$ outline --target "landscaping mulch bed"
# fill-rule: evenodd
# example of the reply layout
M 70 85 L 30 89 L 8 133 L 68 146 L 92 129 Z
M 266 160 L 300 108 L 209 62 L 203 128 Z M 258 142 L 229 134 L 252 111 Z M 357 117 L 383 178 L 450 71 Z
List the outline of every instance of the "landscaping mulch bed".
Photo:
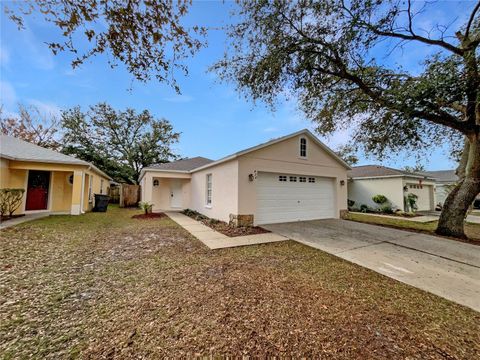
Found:
M 160 219 L 166 217 L 167 217 L 167 215 L 163 213 L 146 213 L 148 214 L 143 213 L 141 214 L 133 215 L 132 218 L 135 219 Z
M 241 358 L 391 359 L 480 359 L 480 313 L 402 283 L 318 250 L 290 241 L 212 251 L 167 217 L 156 221 L 139 221 L 132 219 L 139 211 L 109 206 L 108 213 L 90 213 L 80 216 L 51 216 L 0 231 L 0 359 L 147 359 L 170 358 Z
M 233 226 L 225 222 L 218 220 L 209 218 L 195 211 L 189 209 L 182 212 L 195 220 L 202 222 L 205 225 L 227 236 L 232 237 L 251 235 L 269 233 L 270 231 L 258 226 L 240 227 Z

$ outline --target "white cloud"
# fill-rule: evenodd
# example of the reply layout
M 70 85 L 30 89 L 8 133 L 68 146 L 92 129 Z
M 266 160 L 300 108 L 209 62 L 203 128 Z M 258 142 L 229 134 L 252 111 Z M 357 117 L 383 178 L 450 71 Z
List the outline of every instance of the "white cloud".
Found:
M 268 133 L 277 132 L 279 131 L 279 129 L 275 127 L 266 127 L 268 128 L 264 128 L 263 131 L 264 132 Z
M 194 98 L 188 95 L 174 95 L 176 96 L 166 97 L 162 98 L 163 101 L 171 102 L 172 103 L 186 103 L 190 102 L 194 100 Z
M 3 46 L 0 46 L 0 66 L 2 67 L 6 67 L 10 62 L 10 53 L 8 49 Z
M 40 112 L 48 116 L 53 116 L 60 117 L 61 113 L 61 110 L 59 106 L 53 103 L 49 102 L 45 102 L 35 99 L 28 99 L 28 104 L 32 105 L 38 108 Z
M 6 110 L 10 110 L 16 106 L 17 98 L 17 96 L 14 88 L 9 82 L 5 81 L 0 81 L 0 104 L 6 107 L 5 111 Z

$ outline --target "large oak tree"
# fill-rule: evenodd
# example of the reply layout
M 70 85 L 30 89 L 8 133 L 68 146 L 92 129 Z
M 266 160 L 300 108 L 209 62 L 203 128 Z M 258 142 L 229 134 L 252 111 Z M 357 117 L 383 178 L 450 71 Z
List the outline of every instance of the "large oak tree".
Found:
M 315 122 L 319 133 L 327 134 L 339 129 L 355 127 L 354 144 L 361 144 L 366 152 L 382 156 L 386 151 L 410 149 L 414 151 L 448 142 L 455 147 L 464 147 L 458 172 L 460 180 L 446 200 L 437 230 L 438 234 L 464 237 L 464 219 L 468 208 L 480 190 L 480 78 L 478 69 L 480 34 L 479 3 L 464 4 L 467 22 L 456 29 L 435 21 L 435 15 L 429 15 L 435 27 L 423 31 L 417 24 L 418 17 L 428 15 L 437 4 L 430 2 L 418 9 L 418 2 L 412 5 L 411 1 L 340 0 L 260 1 L 240 0 L 237 16 L 240 20 L 229 28 L 230 48 L 225 57 L 213 67 L 223 78 L 234 81 L 246 96 L 274 103 L 278 96 L 288 91 L 296 95 L 306 116 Z M 426 47 L 437 50 L 434 54 L 425 58 L 420 72 L 414 74 L 384 59 L 387 55 L 385 44 L 407 47 L 405 51 L 414 51 Z M 375 54 L 384 60 L 379 62 Z
M 174 131 L 172 126 L 168 120 L 154 118 L 147 109 L 139 113 L 132 109 L 128 108 L 124 111 L 116 110 L 106 103 L 99 103 L 84 113 L 79 106 L 62 112 L 63 137 L 62 141 L 63 145 L 62 152 L 69 155 L 73 155 L 81 159 L 91 162 L 110 175 L 117 181 L 138 184 L 141 169 L 152 164 L 167 162 L 176 158 L 172 147 L 178 140 L 180 134 Z

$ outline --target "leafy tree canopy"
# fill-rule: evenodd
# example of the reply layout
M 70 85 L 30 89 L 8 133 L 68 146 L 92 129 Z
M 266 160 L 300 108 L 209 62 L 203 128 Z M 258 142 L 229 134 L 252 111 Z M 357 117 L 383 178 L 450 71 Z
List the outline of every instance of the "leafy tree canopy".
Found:
M 357 151 L 354 146 L 347 144 L 345 145 L 339 146 L 335 151 L 337 155 L 341 157 L 347 163 L 352 166 L 357 164 L 359 161 L 358 154 L 357 156 Z
M 37 145 L 55 150 L 59 150 L 61 146 L 58 133 L 59 119 L 55 114 L 47 114 L 43 112 L 36 106 L 32 105 L 28 106 L 23 104 L 18 104 L 18 114 L 8 114 L 3 111 L 3 107 L 0 107 L 0 130 L 2 134 L 18 138 Z
M 468 97 L 476 100 L 478 77 L 469 84 L 465 77 L 467 70 L 465 57 L 478 58 L 477 46 L 480 39 L 478 16 L 474 14 L 457 39 L 446 39 L 447 25 L 436 24 L 439 30 L 426 34 L 416 27 L 414 21 L 417 15 L 428 10 L 430 5 L 415 11 L 409 1 L 385 1 L 355 0 L 347 2 L 334 0 L 318 1 L 241 1 L 237 16 L 242 20 L 229 28 L 230 50 L 213 68 L 226 80 L 233 80 L 241 91 L 255 100 L 263 100 L 273 105 L 280 94 L 295 93 L 306 116 L 317 124 L 317 130 L 321 135 L 348 128 L 356 128 L 353 142 L 364 146 L 365 152 L 381 157 L 389 150 L 397 151 L 404 149 L 417 150 L 449 142 L 458 148 L 463 146 L 462 135 L 472 130 L 475 125 L 464 120 Z M 385 41 L 398 42 L 397 47 L 407 43 L 416 43 L 420 46 L 437 47 L 437 53 L 425 59 L 421 73 L 413 75 L 388 61 L 379 62 L 374 54 Z
M 100 54 L 108 53 L 111 67 L 116 66 L 119 62 L 125 64 L 129 72 L 139 81 L 148 81 L 153 75 L 157 80 L 170 84 L 179 92 L 179 88 L 174 77 L 174 69 L 186 73 L 187 69 L 181 60 L 187 56 L 192 55 L 204 45 L 205 28 L 198 26 L 188 27 L 181 22 L 188 13 L 191 0 L 157 0 L 153 1 L 143 0 L 120 1 L 116 0 L 90 0 L 86 1 L 70 0 L 32 0 L 4 4 L 4 10 L 20 29 L 25 28 L 25 17 L 33 14 L 43 16 L 46 21 L 55 25 L 60 31 L 62 41 L 46 41 L 53 54 L 66 51 L 76 55 L 71 64 L 74 68 L 81 65 L 88 59 Z
M 119 182 L 138 183 L 141 168 L 157 163 L 167 162 L 176 158 L 171 146 L 177 142 L 180 134 L 174 131 L 169 121 L 165 119 L 156 119 L 146 110 L 139 113 L 132 109 L 128 108 L 124 111 L 116 110 L 106 103 L 100 103 L 91 107 L 87 112 L 83 112 L 79 106 L 62 112 L 62 124 L 64 131 L 62 152 L 69 155 L 74 155 L 83 160 L 91 162 Z

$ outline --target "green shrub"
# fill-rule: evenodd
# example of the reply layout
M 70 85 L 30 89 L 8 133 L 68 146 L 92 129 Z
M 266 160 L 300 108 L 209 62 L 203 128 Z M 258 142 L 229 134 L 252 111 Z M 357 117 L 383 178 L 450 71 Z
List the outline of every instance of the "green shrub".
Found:
M 414 212 L 418 209 L 417 202 L 418 196 L 412 193 L 409 193 L 406 197 L 406 202 L 409 208 L 412 212 Z
M 361 204 L 360 207 L 360 211 L 366 213 L 369 211 L 369 207 L 365 204 Z
M 147 214 L 152 212 L 153 204 L 146 202 L 140 202 L 139 204 L 139 208 L 141 209 Z
M 394 212 L 391 206 L 389 205 L 385 205 L 379 208 L 380 212 L 387 214 L 393 214 Z
M 23 196 L 25 190 L 17 188 L 5 188 L 0 190 L 0 215 L 3 216 L 6 214 L 11 217 L 21 204 Z
M 380 205 L 385 204 L 388 200 L 386 196 L 378 194 L 378 195 L 373 196 L 372 199 L 375 203 Z

